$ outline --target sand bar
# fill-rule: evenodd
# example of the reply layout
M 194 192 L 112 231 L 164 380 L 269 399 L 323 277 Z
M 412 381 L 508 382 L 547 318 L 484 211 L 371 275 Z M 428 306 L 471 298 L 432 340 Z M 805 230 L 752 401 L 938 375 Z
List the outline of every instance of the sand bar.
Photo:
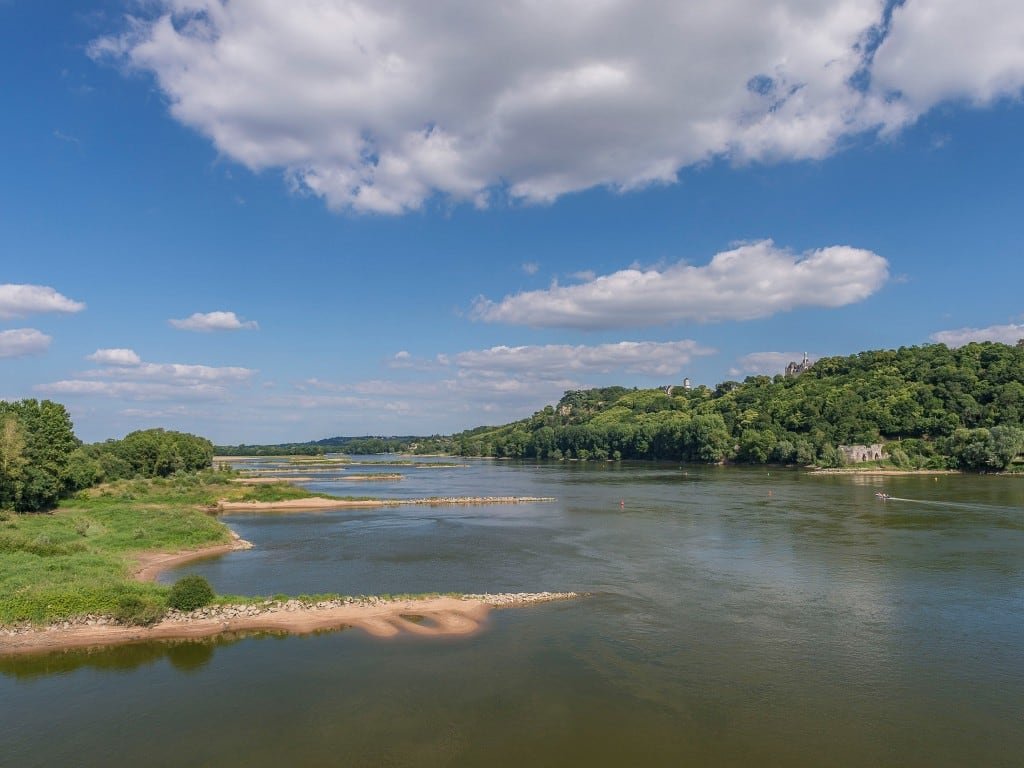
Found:
M 178 551 L 173 553 L 159 552 L 151 552 L 143 553 L 136 558 L 133 576 L 136 580 L 148 582 L 154 581 L 161 572 L 184 563 L 221 555 L 229 552 L 249 549 L 253 547 L 252 543 L 241 538 L 233 531 L 228 530 L 233 540 L 228 543 L 195 549 Z
M 224 633 L 268 632 L 286 634 L 303 634 L 351 627 L 360 629 L 375 637 L 388 638 L 404 633 L 426 636 L 449 636 L 470 635 L 482 630 L 491 608 L 520 606 L 577 598 L 577 593 L 542 592 L 398 599 L 362 598 L 341 598 L 308 604 L 295 600 L 213 606 L 188 613 L 170 611 L 164 619 L 150 627 L 135 627 L 116 624 L 106 617 L 87 617 L 75 622 L 62 622 L 43 629 L 24 627 L 0 629 L 0 656 L 50 652 L 59 650 L 127 644 L 160 640 L 209 638 Z
M 512 496 L 490 497 L 436 497 L 416 499 L 333 499 L 315 496 L 306 498 L 267 502 L 247 501 L 219 501 L 215 511 L 220 512 L 270 511 L 303 511 L 329 509 L 386 507 L 420 505 L 438 506 L 445 505 L 476 505 L 499 504 L 545 503 L 555 501 L 554 497 L 516 497 Z

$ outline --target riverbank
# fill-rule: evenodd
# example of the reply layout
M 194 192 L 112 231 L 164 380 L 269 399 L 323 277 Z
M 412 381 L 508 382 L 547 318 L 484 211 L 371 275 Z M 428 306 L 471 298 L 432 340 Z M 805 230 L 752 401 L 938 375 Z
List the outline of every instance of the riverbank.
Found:
M 123 626 L 104 616 L 89 616 L 57 623 L 41 629 L 27 625 L 0 629 L 0 656 L 49 652 L 80 648 L 119 645 L 160 640 L 200 639 L 228 633 L 258 633 L 301 634 L 355 627 L 375 637 L 388 638 L 403 634 L 440 637 L 474 634 L 483 628 L 491 609 L 523 606 L 579 598 L 577 593 L 540 592 L 411 597 L 407 598 L 344 597 L 308 602 L 297 600 L 267 600 L 260 602 L 211 606 L 186 613 L 172 610 L 158 623 L 150 627 Z
M 135 580 L 142 582 L 155 582 L 158 576 L 164 571 L 186 563 L 226 554 L 230 552 L 251 549 L 254 544 L 239 537 L 237 533 L 229 529 L 229 533 L 232 539 L 230 543 L 213 545 L 205 547 L 174 552 L 144 552 L 137 557 L 135 567 L 132 575 Z
M 808 474 L 817 475 L 868 475 L 887 476 L 934 475 L 953 475 L 962 474 L 959 470 L 915 469 L 906 470 L 902 469 L 872 468 L 842 467 L 840 468 L 819 468 L 810 470 Z

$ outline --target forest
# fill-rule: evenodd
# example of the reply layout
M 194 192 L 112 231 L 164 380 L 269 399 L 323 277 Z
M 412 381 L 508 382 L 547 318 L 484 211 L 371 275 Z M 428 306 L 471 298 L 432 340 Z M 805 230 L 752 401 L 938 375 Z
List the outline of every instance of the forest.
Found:
M 757 376 L 684 390 L 605 388 L 567 392 L 557 405 L 550 405 L 526 419 L 498 427 L 480 427 L 453 436 L 453 452 L 463 455 L 521 458 L 595 460 L 640 459 L 706 463 L 787 464 L 828 467 L 842 466 L 841 445 L 883 443 L 884 463 L 903 468 L 961 469 L 972 471 L 1000 471 L 1013 467 L 1024 448 L 1024 341 L 1014 346 L 985 341 L 953 349 L 941 344 L 873 351 L 821 359 L 799 376 Z
M 166 477 L 177 472 L 187 472 L 211 467 L 214 446 L 208 440 L 193 435 L 160 429 L 152 429 L 133 432 L 121 439 L 86 445 L 76 437 L 70 416 L 63 405 L 47 400 L 26 399 L 14 402 L 0 401 L 0 509 L 30 512 L 50 509 L 62 498 L 102 482 L 130 478 Z

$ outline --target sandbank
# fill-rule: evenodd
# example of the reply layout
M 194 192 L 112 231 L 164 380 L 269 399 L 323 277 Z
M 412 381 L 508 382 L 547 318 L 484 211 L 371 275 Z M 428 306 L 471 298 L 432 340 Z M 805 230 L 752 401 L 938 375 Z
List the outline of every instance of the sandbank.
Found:
M 136 580 L 147 582 L 154 581 L 161 572 L 184 563 L 224 554 L 234 551 L 245 550 L 253 547 L 252 543 L 240 538 L 237 533 L 229 529 L 232 541 L 224 544 L 210 546 L 197 549 L 185 550 L 170 553 L 164 552 L 145 552 L 136 557 L 132 575 Z
M 164 619 L 150 627 L 134 627 L 115 624 L 102 617 L 91 617 L 82 622 L 62 622 L 43 629 L 26 627 L 0 630 L 0 656 L 50 652 L 60 650 L 128 644 L 159 640 L 200 639 L 227 633 L 257 633 L 304 634 L 346 628 L 358 628 L 375 637 L 388 638 L 404 633 L 426 636 L 466 636 L 481 631 L 492 608 L 519 606 L 577 598 L 578 594 L 545 592 L 393 599 L 365 598 L 341 598 L 308 604 L 295 600 L 214 606 L 187 613 L 170 611 Z
M 220 501 L 214 510 L 218 512 L 272 511 L 301 511 L 350 508 L 366 508 L 423 505 L 437 506 L 444 505 L 477 505 L 500 504 L 543 503 L 556 501 L 553 497 L 438 497 L 415 499 L 334 499 L 314 496 L 305 498 L 263 502 L 255 501 Z

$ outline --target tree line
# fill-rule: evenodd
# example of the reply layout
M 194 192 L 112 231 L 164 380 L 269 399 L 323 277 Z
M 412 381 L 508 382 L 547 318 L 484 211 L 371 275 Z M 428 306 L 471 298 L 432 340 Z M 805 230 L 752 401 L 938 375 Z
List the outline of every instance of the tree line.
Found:
M 645 390 L 617 387 L 567 392 L 557 405 L 547 407 L 526 419 L 499 427 L 479 427 L 453 436 L 454 452 L 462 455 L 556 459 L 658 459 L 706 463 L 728 462 L 839 466 L 842 462 L 839 445 L 884 443 L 888 462 L 908 468 L 957 468 L 977 471 L 1006 470 L 1024 450 L 1024 346 L 984 342 L 951 349 L 941 344 L 873 351 L 821 359 L 800 376 L 756 376 L 688 390 Z
M 76 437 L 71 419 L 64 405 L 47 400 L 26 399 L 14 402 L 0 401 L 0 507 L 23 512 L 46 510 L 53 507 L 61 498 L 99 483 L 123 478 L 167 476 L 180 471 L 194 471 L 212 466 L 213 444 L 204 438 L 180 432 L 152 429 L 133 432 L 121 439 L 86 445 Z
M 358 437 L 341 436 L 306 442 L 257 445 L 247 444 L 215 446 L 217 455 L 236 456 L 281 456 L 286 455 L 315 456 L 333 453 L 352 455 L 366 455 L 396 453 L 433 453 L 442 452 L 451 445 L 446 438 L 435 435 L 430 437 L 403 436 L 383 437 L 366 436 Z

